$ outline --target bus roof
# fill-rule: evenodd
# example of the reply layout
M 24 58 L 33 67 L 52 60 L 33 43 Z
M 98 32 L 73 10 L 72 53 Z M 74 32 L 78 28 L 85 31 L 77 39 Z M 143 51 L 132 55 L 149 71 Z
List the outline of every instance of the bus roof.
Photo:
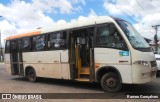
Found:
M 32 31 L 34 32 L 22 33 L 24 34 L 19 34 L 12 36 L 6 38 L 5 40 L 9 40 L 18 38 L 30 36 L 35 35 L 41 34 L 41 31 Z
M 62 25 L 58 25 L 46 28 L 43 28 L 41 29 L 42 33 L 54 32 L 64 30 L 70 29 L 79 28 L 92 25 L 105 23 L 108 22 L 112 22 L 115 20 L 111 17 L 107 16 L 99 16 L 99 17 L 84 19 L 86 20 L 73 21 L 73 22 Z
M 73 22 L 61 25 L 56 25 L 46 28 L 48 27 L 44 28 L 46 27 L 39 29 L 37 29 L 33 31 L 25 33 L 12 36 L 6 38 L 5 40 L 9 40 L 18 38 L 31 36 L 41 34 L 52 32 L 60 31 L 70 29 L 78 28 L 92 25 L 96 24 L 100 24 L 108 22 L 114 22 L 114 19 L 112 17 L 106 16 L 98 16 L 100 17 L 91 18 L 83 20 L 75 21 L 73 21 Z

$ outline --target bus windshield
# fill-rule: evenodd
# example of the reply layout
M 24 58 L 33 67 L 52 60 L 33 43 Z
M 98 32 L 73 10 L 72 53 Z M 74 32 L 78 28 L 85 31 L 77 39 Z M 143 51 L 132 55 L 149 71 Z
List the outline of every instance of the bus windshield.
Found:
M 131 44 L 134 48 L 149 48 L 149 45 L 144 39 L 136 30 L 131 24 L 125 21 L 121 20 L 117 20 L 117 22 L 123 31 L 126 35 Z

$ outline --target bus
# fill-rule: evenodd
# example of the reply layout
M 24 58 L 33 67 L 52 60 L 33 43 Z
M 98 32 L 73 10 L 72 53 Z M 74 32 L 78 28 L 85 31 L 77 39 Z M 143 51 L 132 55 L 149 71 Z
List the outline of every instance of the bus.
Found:
M 104 91 L 109 92 L 116 92 L 121 90 L 123 84 L 140 84 L 149 82 L 156 78 L 156 74 L 157 68 L 156 60 L 154 54 L 152 50 L 148 44 L 144 39 L 134 28 L 130 23 L 122 19 L 114 17 L 106 16 L 99 16 L 101 17 L 92 18 L 87 20 L 71 22 L 64 25 L 55 25 L 49 28 L 45 28 L 36 29 L 32 31 L 8 37 L 5 40 L 5 57 L 6 71 L 13 75 L 17 75 L 27 77 L 29 81 L 34 82 L 41 77 L 59 79 L 78 81 L 94 83 L 100 83 Z

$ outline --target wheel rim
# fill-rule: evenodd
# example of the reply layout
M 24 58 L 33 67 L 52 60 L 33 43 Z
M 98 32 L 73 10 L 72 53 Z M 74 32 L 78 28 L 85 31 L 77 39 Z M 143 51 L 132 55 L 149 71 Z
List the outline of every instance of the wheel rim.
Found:
M 30 80 L 34 80 L 35 76 L 34 72 L 32 71 L 28 73 L 30 74 L 28 75 Z
M 106 85 L 110 88 L 114 88 L 117 84 L 117 80 L 115 78 L 109 77 L 111 78 L 108 78 L 105 82 Z

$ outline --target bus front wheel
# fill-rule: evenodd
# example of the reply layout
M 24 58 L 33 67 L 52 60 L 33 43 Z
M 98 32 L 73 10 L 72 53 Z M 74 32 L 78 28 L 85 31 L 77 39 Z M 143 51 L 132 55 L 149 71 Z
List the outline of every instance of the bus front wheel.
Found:
M 27 74 L 28 80 L 32 82 L 36 82 L 37 79 L 35 70 L 33 69 L 29 69 L 28 73 Z
M 122 81 L 121 83 L 119 76 L 115 73 L 110 73 L 112 72 L 108 73 L 107 73 L 102 76 L 101 81 L 101 85 L 104 91 L 109 92 L 115 92 L 119 91 L 122 87 Z

